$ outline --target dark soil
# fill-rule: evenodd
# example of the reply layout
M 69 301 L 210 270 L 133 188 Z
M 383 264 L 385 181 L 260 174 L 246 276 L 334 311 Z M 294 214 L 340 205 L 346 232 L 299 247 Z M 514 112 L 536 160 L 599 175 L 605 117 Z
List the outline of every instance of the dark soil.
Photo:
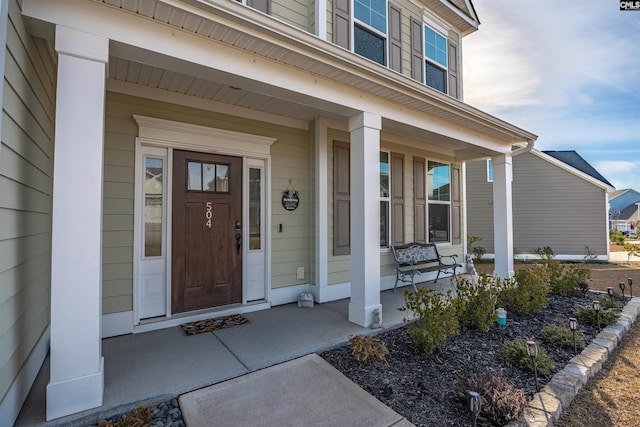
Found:
M 551 295 L 548 307 L 532 314 L 524 315 L 508 313 L 506 326 L 495 326 L 487 333 L 463 330 L 460 335 L 453 337 L 433 355 L 427 356 L 416 348 L 406 327 L 382 332 L 375 337 L 388 347 L 387 362 L 360 363 L 351 355 L 351 347 L 347 345 L 321 354 L 323 358 L 354 382 L 417 426 L 468 426 L 469 422 L 466 406 L 455 398 L 454 389 L 457 379 L 471 372 L 499 373 L 515 387 L 524 389 L 528 401 L 536 391 L 535 377 L 533 373 L 507 366 L 500 354 L 503 342 L 514 338 L 533 339 L 541 346 L 541 342 L 537 337 L 540 331 L 549 323 L 568 327 L 568 318 L 572 317 L 577 305 L 589 305 L 598 296 L 588 293 L 586 297 L 578 297 Z M 559 349 L 543 346 L 557 366 L 549 376 L 539 376 L 540 389 L 574 356 L 573 349 Z M 589 325 L 578 324 L 587 345 L 597 333 L 597 328 Z M 478 419 L 478 425 L 491 425 L 484 420 Z

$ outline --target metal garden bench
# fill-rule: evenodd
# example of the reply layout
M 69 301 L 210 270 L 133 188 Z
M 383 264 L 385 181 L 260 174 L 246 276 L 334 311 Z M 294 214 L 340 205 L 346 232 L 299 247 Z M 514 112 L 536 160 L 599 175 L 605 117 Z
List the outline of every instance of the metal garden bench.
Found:
M 457 254 L 440 256 L 435 243 L 420 243 L 414 242 L 405 245 L 391 246 L 396 268 L 396 280 L 394 286 L 394 292 L 399 281 L 412 284 L 414 291 L 416 291 L 415 280 L 415 275 L 433 271 L 437 271 L 435 282 L 436 284 L 441 272 L 453 274 L 456 281 L 458 281 L 456 269 L 463 266 L 456 262 Z M 441 258 L 450 258 L 452 262 L 448 263 L 443 262 Z

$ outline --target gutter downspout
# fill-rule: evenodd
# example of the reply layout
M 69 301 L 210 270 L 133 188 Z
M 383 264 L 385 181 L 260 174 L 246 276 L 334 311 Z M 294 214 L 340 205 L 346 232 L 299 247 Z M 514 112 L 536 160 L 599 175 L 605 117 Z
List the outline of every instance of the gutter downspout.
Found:
M 527 145 L 524 147 L 519 148 L 511 152 L 511 157 L 515 157 L 522 154 L 526 153 L 530 151 L 534 148 L 535 140 L 536 139 L 531 139 L 527 141 Z

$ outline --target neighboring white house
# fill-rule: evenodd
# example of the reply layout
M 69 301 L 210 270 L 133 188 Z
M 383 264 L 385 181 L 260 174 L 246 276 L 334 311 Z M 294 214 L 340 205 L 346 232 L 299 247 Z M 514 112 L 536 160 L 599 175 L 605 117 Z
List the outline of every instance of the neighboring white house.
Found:
M 629 236 L 637 236 L 637 229 L 640 219 L 640 192 L 633 189 L 624 189 L 615 191 L 610 198 L 609 218 L 611 230 L 617 229 Z
M 615 190 L 610 183 L 575 151 L 539 151 L 535 149 L 513 160 L 513 238 L 516 258 L 525 259 L 535 257 L 536 248 L 550 247 L 558 259 L 579 260 L 596 257 L 601 260 L 608 260 L 609 243 L 607 214 L 608 208 L 608 196 Z M 493 227 L 493 198 L 491 160 L 468 162 L 466 166 L 468 229 L 469 235 L 483 237 L 474 245 L 486 248 L 488 258 L 494 257 Z
M 432 229 L 441 253 L 464 255 L 466 237 L 463 163 L 474 159 L 492 157 L 494 169 L 493 193 L 497 274 L 512 275 L 511 159 L 532 148 L 536 136 L 462 102 L 462 38 L 478 29 L 479 22 L 470 0 L 398 0 L 354 3 L 349 0 L 1 0 L 0 5 L 1 68 L 3 73 L 0 161 L 0 420 L 14 420 L 45 357 L 50 351 L 50 381 L 46 391 L 48 420 L 102 405 L 104 383 L 101 338 L 169 327 L 186 321 L 263 309 L 296 301 L 302 291 L 311 291 L 318 303 L 350 297 L 348 320 L 369 327 L 380 304 L 380 291 L 393 287 L 393 264 L 389 244 L 428 240 Z

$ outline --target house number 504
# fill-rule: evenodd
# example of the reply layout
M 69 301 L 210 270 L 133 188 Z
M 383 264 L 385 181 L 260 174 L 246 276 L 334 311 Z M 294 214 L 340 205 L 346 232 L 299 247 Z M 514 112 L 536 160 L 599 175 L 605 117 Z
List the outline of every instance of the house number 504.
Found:
M 205 218 L 206 220 L 205 225 L 209 228 L 213 227 L 212 226 L 212 204 L 211 202 L 207 202 L 206 205 Z

